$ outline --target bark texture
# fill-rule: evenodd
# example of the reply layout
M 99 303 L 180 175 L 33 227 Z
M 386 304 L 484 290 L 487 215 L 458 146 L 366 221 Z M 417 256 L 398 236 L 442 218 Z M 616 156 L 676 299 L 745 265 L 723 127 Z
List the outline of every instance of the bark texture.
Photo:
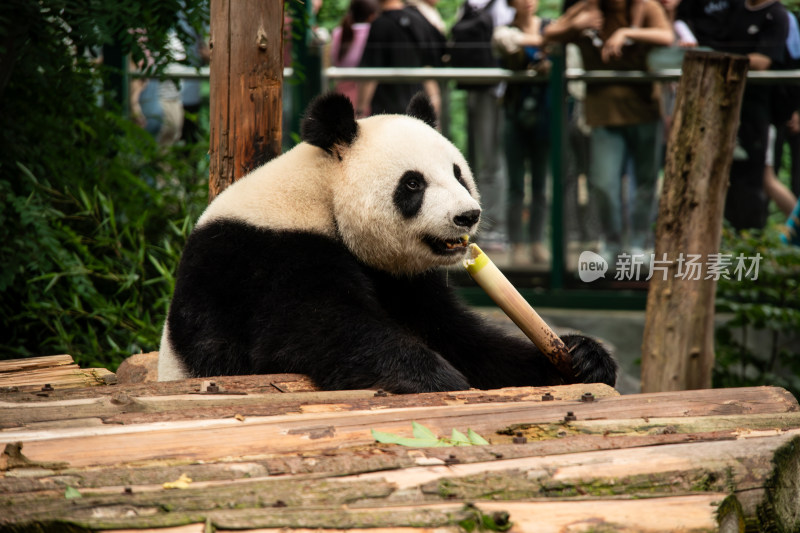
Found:
M 654 271 L 650 280 L 642 352 L 642 392 L 650 392 L 710 388 L 714 359 L 713 328 L 716 279 L 709 277 L 707 265 L 719 250 L 724 205 L 739 118 L 739 112 L 748 69 L 748 60 L 744 56 L 707 52 L 690 52 L 685 56 L 671 132 L 668 140 L 663 189 L 661 195 L 656 232 L 655 259 L 664 270 Z M 701 268 L 690 271 L 688 261 L 692 256 L 698 260 Z
M 236 180 L 280 154 L 281 150 L 281 107 L 283 71 L 283 2 L 272 0 L 266 2 L 258 0 L 212 0 L 211 5 L 210 125 L 210 152 L 209 201 Z

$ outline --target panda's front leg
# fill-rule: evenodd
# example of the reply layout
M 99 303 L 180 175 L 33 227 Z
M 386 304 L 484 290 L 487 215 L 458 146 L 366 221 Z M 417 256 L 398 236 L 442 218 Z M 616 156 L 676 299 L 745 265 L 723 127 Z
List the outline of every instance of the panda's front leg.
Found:
M 316 383 L 324 389 L 380 389 L 397 394 L 460 390 L 468 390 L 470 386 L 465 376 L 437 353 L 429 349 L 412 336 L 394 328 L 391 324 L 383 324 L 372 333 L 361 330 L 344 352 L 328 351 L 329 356 L 337 354 L 324 365 L 314 365 L 308 372 Z

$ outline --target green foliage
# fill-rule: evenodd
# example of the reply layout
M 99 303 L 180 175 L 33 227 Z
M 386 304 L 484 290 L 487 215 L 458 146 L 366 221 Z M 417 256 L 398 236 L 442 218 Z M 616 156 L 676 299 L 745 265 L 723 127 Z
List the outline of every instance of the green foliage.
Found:
M 7 357 L 70 352 L 81 365 L 114 368 L 128 354 L 157 349 L 161 326 L 172 290 L 180 249 L 208 196 L 203 167 L 187 163 L 196 158 L 202 161 L 204 148 L 194 147 L 182 158 L 177 151 L 161 154 L 152 139 L 132 124 L 119 123 L 129 131 L 117 141 L 134 142 L 139 154 L 126 159 L 120 151 L 115 158 L 97 163 L 109 165 L 106 183 L 79 183 L 56 188 L 40 180 L 20 164 L 20 172 L 33 188 L 27 196 L 16 195 L 8 182 L 0 180 L 0 188 L 6 200 L 0 207 L 0 314 L 9 327 L 8 336 L 1 341 L 0 352 Z M 130 154 L 135 146 L 119 146 Z
M 736 256 L 754 257 L 761 255 L 757 279 L 743 278 L 719 279 L 717 293 L 717 308 L 720 313 L 730 313 L 731 318 L 716 329 L 716 366 L 714 370 L 714 385 L 720 387 L 771 385 L 784 387 L 800 398 L 800 347 L 797 342 L 800 325 L 800 248 L 781 244 L 776 228 L 763 232 L 747 232 L 738 235 L 726 230 L 723 236 L 722 252 Z
M 156 349 L 182 242 L 207 199 L 207 143 L 162 151 L 146 133 L 122 117 L 123 106 L 112 82 L 119 72 L 95 59 L 103 48 L 138 57 L 144 52 L 128 28 L 146 29 L 148 50 L 154 54 L 156 70 L 171 59 L 164 46 L 170 28 L 187 37 L 177 24 L 179 10 L 189 23 L 200 26 L 208 16 L 204 2 L 175 0 L 128 0 L 121 2 L 46 0 L 9 0 L 0 7 L 0 227 L 0 359 L 70 352 L 81 366 L 100 365 L 112 369 L 129 353 Z
M 379 443 L 392 444 L 396 444 L 409 447 L 438 447 L 459 446 L 488 445 L 489 442 L 471 429 L 468 429 L 467 436 L 454 428 L 450 438 L 439 438 L 428 428 L 416 422 L 412 422 L 413 438 L 403 437 L 395 434 L 371 430 L 374 439 Z

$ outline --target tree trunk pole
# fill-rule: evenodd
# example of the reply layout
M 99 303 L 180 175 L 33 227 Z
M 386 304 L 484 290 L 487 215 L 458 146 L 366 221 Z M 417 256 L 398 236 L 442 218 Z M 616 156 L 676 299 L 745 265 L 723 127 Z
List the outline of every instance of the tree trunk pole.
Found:
M 650 279 L 642 351 L 642 392 L 650 392 L 710 388 L 714 356 L 714 314 L 716 279 L 706 279 L 708 272 L 707 264 L 719 248 L 724 206 L 748 65 L 747 57 L 711 52 L 688 52 L 684 59 L 672 127 L 668 140 L 663 189 L 661 194 L 656 232 L 655 263 L 665 268 L 661 271 L 654 270 Z M 700 271 L 699 280 L 689 275 L 685 261 L 699 255 Z
M 211 0 L 210 10 L 211 26 L 210 103 L 210 138 L 209 201 L 236 180 L 281 153 L 281 108 L 283 69 L 283 2 L 279 0 Z

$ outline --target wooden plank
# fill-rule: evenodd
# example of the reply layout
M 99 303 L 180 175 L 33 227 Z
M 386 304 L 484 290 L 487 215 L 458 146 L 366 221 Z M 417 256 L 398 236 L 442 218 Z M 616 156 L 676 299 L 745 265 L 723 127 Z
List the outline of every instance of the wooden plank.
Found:
M 0 378 L 4 373 L 27 371 L 43 368 L 47 368 L 65 365 L 75 365 L 74 361 L 71 355 L 64 354 L 62 355 L 57 355 L 6 360 L 0 361 Z
M 131 527 L 146 527 L 154 522 L 173 528 L 189 518 L 205 516 L 215 531 L 247 530 L 252 532 L 303 531 L 347 531 L 351 530 L 381 532 L 439 532 L 464 531 L 456 526 L 479 520 L 482 514 L 500 519 L 508 518 L 513 524 L 512 532 L 535 532 L 540 533 L 589 530 L 598 531 L 647 532 L 717 531 L 716 508 L 727 498 L 725 493 L 705 494 L 643 499 L 566 501 L 496 502 L 419 504 L 394 506 L 326 506 L 306 509 L 274 507 L 185 512 L 180 510 L 154 515 L 154 509 L 131 505 L 108 506 L 99 501 L 72 500 L 64 505 L 73 507 L 73 513 L 63 516 L 63 522 L 110 531 L 123 531 Z
M 205 420 L 192 420 L 82 429 L 76 428 L 35 431 L 16 430 L 0 432 L 0 443 L 23 442 L 25 455 L 35 462 L 67 461 L 73 467 L 159 460 L 211 460 L 220 458 L 315 451 L 373 443 L 370 429 L 410 436 L 412 420 L 424 424 L 439 435 L 449 435 L 453 428 L 463 431 L 469 428 L 485 435 L 519 424 L 557 423 L 565 418 L 567 408 L 579 420 L 712 415 L 722 415 L 794 412 L 798 410 L 796 399 L 783 389 L 767 387 L 687 391 L 678 395 L 669 393 L 612 397 L 589 403 L 575 402 L 524 402 L 406 408 L 393 408 L 365 411 L 302 414 Z
M 675 533 L 704 530 L 717 531 L 716 509 L 725 498 L 725 494 L 715 493 L 711 494 L 637 500 L 556 502 L 479 502 L 473 507 L 484 514 L 508 513 L 513 524 L 510 533 L 562 533 L 568 531 L 611 531 L 627 533 Z M 454 525 L 438 527 L 387 527 L 350 529 L 323 529 L 327 533 L 357 532 L 362 533 L 453 533 L 465 530 Z M 184 529 L 133 530 L 127 529 L 113 530 L 117 533 L 201 533 L 205 524 L 194 524 Z M 426 510 L 435 510 L 441 513 L 464 513 L 464 506 L 460 504 L 440 504 L 424 506 Z M 256 529 L 235 530 L 243 533 L 288 533 L 285 528 L 260 528 Z M 292 528 L 292 533 L 306 533 L 321 532 L 317 528 Z M 218 533 L 234 531 L 226 528 L 217 528 Z M 372 511 L 386 513 L 388 509 L 376 509 Z
M 0 389 L 17 392 L 42 391 L 44 386 L 49 385 L 48 390 L 104 385 L 113 381 L 114 374 L 106 369 L 99 368 L 91 369 L 80 369 L 69 354 L 40 357 L 0 361 Z
M 112 387 L 101 387 L 89 389 L 73 389 L 63 390 L 58 388 L 46 394 L 33 396 L 28 393 L 5 389 L 0 391 L 0 399 L 11 402 L 21 402 L 32 404 L 60 399 L 94 398 L 104 396 L 111 396 L 119 392 L 123 392 L 131 396 L 152 396 L 186 394 L 194 394 L 200 392 L 202 383 L 208 381 L 214 381 L 225 394 L 259 393 L 280 395 L 289 392 L 312 392 L 318 390 L 307 376 L 296 374 L 271 374 L 267 375 L 227 376 L 207 378 L 192 378 L 184 380 L 168 382 L 149 382 L 130 384 L 117 384 Z
M 145 391 L 143 396 L 136 395 L 137 388 L 119 387 L 109 388 L 92 397 L 60 394 L 65 400 L 46 401 L 38 396 L 33 403 L 29 395 L 6 395 L 7 401 L 0 400 L 0 428 L 19 427 L 45 421 L 102 417 L 110 423 L 141 423 L 189 418 L 219 418 L 232 417 L 238 414 L 245 416 L 266 416 L 291 413 L 358 410 L 393 407 L 448 405 L 475 403 L 521 401 L 542 401 L 542 395 L 549 394 L 557 401 L 565 399 L 574 400 L 587 393 L 598 399 L 619 395 L 614 389 L 602 384 L 582 384 L 554 387 L 518 387 L 487 391 L 477 390 L 409 395 L 376 395 L 376 391 L 326 391 L 281 393 L 274 387 L 267 393 L 245 393 L 239 390 L 229 391 L 224 385 L 220 394 L 188 394 L 158 395 Z M 303 386 L 304 382 L 280 381 L 279 389 L 286 390 Z
M 393 471 L 368 473 L 338 478 L 342 482 L 380 481 L 390 483 L 400 491 L 427 488 L 455 499 L 482 499 L 511 490 L 524 497 L 546 496 L 617 495 L 634 495 L 645 487 L 651 494 L 734 489 L 743 491 L 762 487 L 775 467 L 773 460 L 776 450 L 790 443 L 795 444 L 800 436 L 800 428 L 772 436 L 730 441 L 718 441 L 642 447 L 622 450 L 607 450 L 562 455 L 498 460 L 493 462 L 409 468 Z M 800 457 L 800 450 L 792 450 L 795 460 Z
M 360 525 L 367 522 L 395 521 L 405 515 L 421 517 L 434 525 L 437 521 L 455 523 L 465 520 L 473 521 L 482 514 L 507 513 L 514 525 L 510 531 L 514 533 L 562 533 L 566 531 L 611 531 L 627 533 L 675 533 L 695 531 L 717 531 L 716 506 L 725 499 L 725 494 L 702 495 L 638 500 L 551 502 L 478 502 L 468 507 L 462 504 L 446 504 L 391 508 L 351 509 L 346 510 L 352 523 L 359 524 L 352 529 L 332 529 L 335 531 L 362 531 L 380 533 L 395 532 L 446 532 L 465 531 L 455 525 L 400 529 L 381 527 L 373 529 L 361 529 Z M 265 522 L 269 519 L 255 517 L 236 519 L 233 512 L 221 512 L 214 516 L 213 522 L 220 532 L 231 531 L 249 522 Z M 281 530 L 277 528 L 249 529 L 253 533 L 276 533 Z M 313 528 L 321 521 L 308 517 L 303 521 L 310 522 Z M 298 530 L 304 532 L 319 530 L 308 528 Z M 302 519 L 298 517 L 294 520 L 298 522 Z
M 636 419 L 572 421 L 566 428 L 563 424 L 542 424 L 513 426 L 508 429 L 512 432 L 517 432 L 530 439 L 538 439 L 556 436 L 565 436 L 574 434 L 597 435 L 640 435 L 691 434 L 726 433 L 734 437 L 755 436 L 761 433 L 768 434 L 783 430 L 800 427 L 800 412 L 790 412 L 786 413 L 771 413 L 743 415 L 686 417 L 679 417 Z

